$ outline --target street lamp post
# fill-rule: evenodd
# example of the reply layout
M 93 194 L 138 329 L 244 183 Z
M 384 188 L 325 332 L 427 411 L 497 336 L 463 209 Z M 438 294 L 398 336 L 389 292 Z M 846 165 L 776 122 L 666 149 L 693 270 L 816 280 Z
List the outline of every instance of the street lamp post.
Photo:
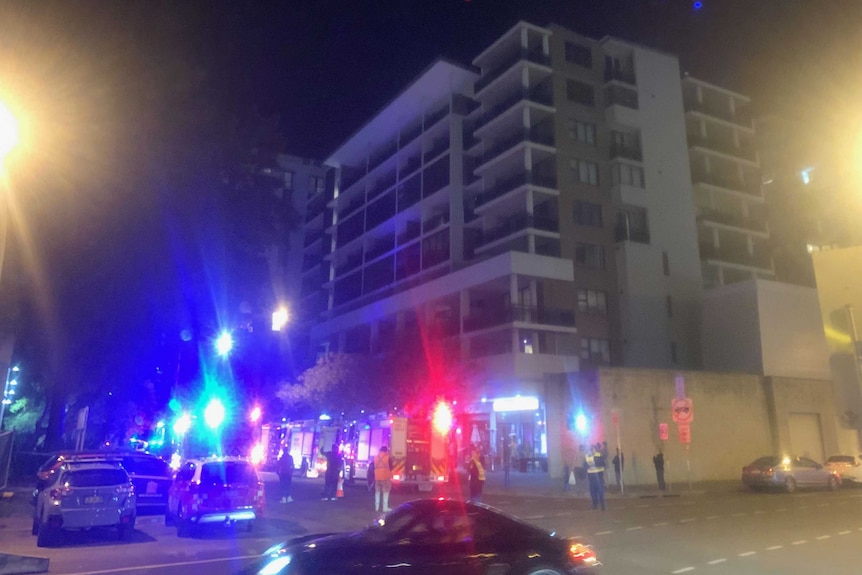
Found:
M 2 399 L 0 402 L 0 431 L 2 431 L 4 418 L 6 409 L 6 406 L 11 404 L 16 393 L 17 383 L 18 385 L 17 379 L 13 375 L 19 371 L 19 366 L 14 366 L 7 370 Z

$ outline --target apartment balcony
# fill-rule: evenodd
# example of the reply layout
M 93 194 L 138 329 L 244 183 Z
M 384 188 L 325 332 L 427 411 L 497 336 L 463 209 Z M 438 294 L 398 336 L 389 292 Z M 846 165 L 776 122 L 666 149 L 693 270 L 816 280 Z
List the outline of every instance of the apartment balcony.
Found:
M 399 171 L 402 179 L 411 174 L 420 168 L 422 162 L 421 157 L 417 155 L 417 156 L 408 159 L 406 163 Z
M 373 260 L 391 251 L 395 248 L 395 234 L 391 234 L 383 239 L 377 241 L 365 252 L 365 261 L 368 262 Z
M 424 159 L 426 163 L 434 159 L 450 148 L 450 142 L 448 134 L 444 137 L 442 137 L 433 142 L 431 147 L 424 155 Z
M 421 235 L 422 231 L 420 223 L 417 221 L 410 221 L 404 231 L 397 235 L 397 242 L 399 246 L 401 246 L 417 238 Z
M 618 159 L 623 159 L 641 162 L 643 161 L 643 156 L 641 146 L 633 144 L 621 144 L 616 142 L 611 144 L 609 152 L 609 156 L 611 160 Z
M 322 193 L 317 193 L 309 201 L 306 208 L 306 215 L 304 220 L 306 224 L 308 224 L 324 212 L 327 204 L 326 196 Z
M 571 310 L 544 308 L 533 306 L 513 306 L 508 308 L 466 316 L 463 320 L 464 332 L 470 332 L 513 323 L 517 322 L 570 328 L 575 327 L 575 315 Z
M 399 138 L 400 144 L 402 148 L 417 138 L 422 133 L 423 129 L 421 123 L 406 129 L 401 133 Z
M 447 212 L 439 214 L 428 219 L 423 222 L 422 229 L 423 233 L 428 233 L 439 228 L 441 228 L 449 224 L 450 220 L 450 215 L 448 211 Z
M 726 177 L 721 175 L 707 172 L 703 170 L 692 170 L 692 179 L 695 184 L 703 184 L 745 194 L 751 196 L 762 198 L 761 185 L 757 182 L 745 181 L 741 181 L 737 178 Z
M 425 130 L 427 130 L 434 125 L 440 121 L 448 115 L 450 110 L 449 108 L 449 104 L 447 104 L 442 107 L 436 110 L 431 112 L 426 116 L 425 121 Z
M 747 108 L 743 108 L 733 111 L 727 106 L 710 105 L 692 98 L 686 98 L 684 101 L 684 108 L 686 112 L 692 112 L 727 122 L 733 124 L 738 127 L 753 131 L 751 116 Z
M 689 134 L 688 139 L 689 146 L 704 149 L 711 152 L 715 152 L 738 159 L 745 161 L 757 167 L 757 157 L 755 149 L 750 146 L 737 146 L 732 142 Z
M 361 193 L 354 198 L 343 208 L 339 210 L 339 218 L 343 220 L 350 215 L 354 213 L 362 207 L 363 207 L 365 203 L 365 199 Z
M 368 165 L 368 171 L 370 172 L 396 153 L 398 149 L 398 144 L 397 140 L 394 140 L 387 144 L 382 148 L 378 150 L 369 158 Z
M 547 218 L 542 218 L 525 214 L 518 214 L 504 221 L 501 225 L 495 227 L 488 230 L 483 230 L 481 237 L 476 247 L 481 247 L 523 231 L 530 229 L 538 230 L 555 233 L 558 233 L 559 229 L 558 221 Z
M 635 110 L 639 109 L 638 95 L 637 91 L 619 86 L 610 85 L 605 88 L 605 97 L 606 107 L 615 106 L 621 106 Z
M 359 267 L 363 262 L 363 258 L 361 253 L 357 253 L 352 255 L 345 261 L 342 264 L 335 266 L 335 275 L 338 277 L 342 276 L 351 271 Z
M 302 272 L 304 273 L 317 266 L 321 264 L 324 260 L 322 254 L 305 254 L 303 257 L 302 268 Z
M 699 247 L 701 260 L 711 260 L 721 262 L 725 262 L 744 266 L 772 270 L 771 256 L 760 252 L 750 253 L 745 249 L 730 247 L 717 247 L 712 244 L 704 243 L 700 243 Z
M 304 247 L 308 247 L 315 243 L 323 238 L 325 234 L 324 230 L 319 230 L 315 232 L 306 233 L 304 241 Z
M 518 63 L 524 61 L 533 63 L 548 67 L 551 66 L 550 57 L 544 53 L 541 46 L 539 46 L 531 50 L 524 48 L 513 54 L 494 69 L 486 73 L 478 79 L 474 86 L 475 93 L 478 95 L 483 89 L 493 82 Z
M 644 244 L 650 244 L 650 234 L 648 229 L 627 227 L 628 226 L 617 225 L 614 230 L 615 234 L 615 242 L 632 242 Z
M 525 101 L 531 102 L 549 107 L 553 107 L 553 93 L 550 83 L 545 82 L 533 88 L 522 87 L 521 89 L 514 92 L 498 104 L 478 117 L 475 121 L 473 130 L 477 131 L 494 119 L 520 102 Z
M 615 82 L 619 82 L 628 84 L 633 86 L 636 85 L 636 79 L 634 70 L 623 70 L 606 67 L 604 73 L 604 83 Z
M 520 144 L 527 142 L 551 147 L 555 147 L 555 138 L 553 129 L 550 124 L 536 126 L 532 128 L 519 130 L 515 133 L 501 141 L 489 149 L 483 154 L 480 166 L 484 166 L 489 162 Z
M 739 214 L 733 214 L 705 208 L 698 208 L 697 222 L 709 222 L 737 228 L 749 231 L 754 231 L 764 234 L 768 233 L 767 221 L 765 217 L 745 217 Z
M 552 189 L 557 189 L 557 181 L 555 173 L 547 174 L 540 174 L 531 170 L 516 175 L 508 179 L 498 183 L 490 189 L 478 194 L 473 205 L 474 209 L 486 204 L 511 192 L 526 185 L 532 185 Z

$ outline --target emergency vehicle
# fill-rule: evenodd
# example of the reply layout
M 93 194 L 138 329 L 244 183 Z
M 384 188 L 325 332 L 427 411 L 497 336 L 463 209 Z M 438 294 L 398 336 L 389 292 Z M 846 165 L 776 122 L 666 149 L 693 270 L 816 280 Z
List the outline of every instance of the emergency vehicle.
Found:
M 442 485 L 447 483 L 455 464 L 451 449 L 454 440 L 452 411 L 448 404 L 442 401 L 437 403 L 430 417 L 392 417 L 389 442 L 390 456 L 393 465 L 392 474 L 393 486 L 417 486 L 420 491 L 431 491 L 435 485 Z

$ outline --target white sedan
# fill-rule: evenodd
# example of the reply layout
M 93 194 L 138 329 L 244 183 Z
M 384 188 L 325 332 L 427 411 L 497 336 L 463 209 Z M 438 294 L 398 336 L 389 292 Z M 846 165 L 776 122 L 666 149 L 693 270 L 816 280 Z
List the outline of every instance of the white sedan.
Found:
M 862 483 L 862 455 L 857 456 L 851 455 L 833 455 L 825 462 L 825 467 L 838 473 L 844 482 Z

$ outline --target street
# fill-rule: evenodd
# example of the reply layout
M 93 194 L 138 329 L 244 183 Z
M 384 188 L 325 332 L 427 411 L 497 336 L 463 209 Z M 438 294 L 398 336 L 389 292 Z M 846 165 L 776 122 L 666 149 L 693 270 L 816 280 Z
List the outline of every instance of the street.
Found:
M 661 497 L 657 493 L 609 494 L 607 512 L 591 511 L 588 498 L 560 492 L 529 495 L 523 490 L 507 492 L 492 488 L 484 501 L 540 526 L 594 546 L 603 565 L 599 571 L 605 575 L 707 573 L 711 575 L 780 573 L 788 575 L 838 571 L 856 563 L 862 538 L 862 490 L 845 488 L 835 492 L 757 493 L 726 485 L 723 489 L 680 491 Z M 174 528 L 165 527 L 162 516 L 139 516 L 136 531 L 127 541 L 117 541 L 114 530 L 70 534 L 62 548 L 38 549 L 30 532 L 30 518 L 22 515 L 3 519 L 0 528 L 0 552 L 49 557 L 51 574 L 113 573 L 135 574 L 154 573 L 183 573 L 202 568 L 210 575 L 233 573 L 276 542 L 298 534 L 358 529 L 374 520 L 372 497 L 363 486 L 349 486 L 340 501 L 320 501 L 320 480 L 294 480 L 294 504 L 279 504 L 276 483 L 268 483 L 267 518 L 251 533 L 211 529 L 187 539 L 179 539 Z M 395 493 L 392 499 L 392 507 L 417 495 Z

